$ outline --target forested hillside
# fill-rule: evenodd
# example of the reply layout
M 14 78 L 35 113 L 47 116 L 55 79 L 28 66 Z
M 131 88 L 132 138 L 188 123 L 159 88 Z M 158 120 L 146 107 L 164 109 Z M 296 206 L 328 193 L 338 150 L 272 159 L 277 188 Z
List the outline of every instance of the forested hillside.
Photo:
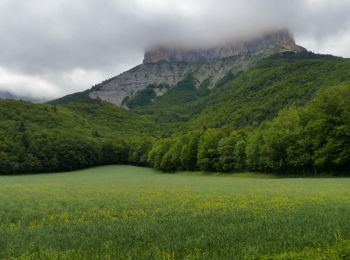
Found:
M 152 140 L 152 136 L 157 135 L 157 127 L 151 120 L 124 110 L 111 104 L 99 100 L 73 103 L 66 106 L 60 106 L 45 104 L 34 104 L 27 102 L 4 100 L 0 102 L 0 172 L 9 174 L 14 173 L 71 170 L 101 164 L 136 162 L 140 163 L 146 160 L 138 157 L 128 148 L 127 144 L 137 143 L 133 147 L 141 149 Z M 130 150 L 130 160 L 128 157 Z
M 303 53 L 281 53 L 262 60 L 254 67 L 234 75 L 228 75 L 223 79 L 223 83 L 214 88 L 209 95 L 203 95 L 197 94 L 198 97 L 186 102 L 181 102 L 182 92 L 170 92 L 158 98 L 150 105 L 134 109 L 141 114 L 153 115 L 158 122 L 186 122 L 192 130 L 202 126 L 213 127 L 220 127 L 224 125 L 229 125 L 239 128 L 247 126 L 257 127 L 262 121 L 272 119 L 282 108 L 292 105 L 302 106 L 312 99 L 319 89 L 337 85 L 350 79 L 350 60 L 326 55 L 318 55 L 305 52 Z M 168 100 L 178 100 L 172 103 Z
M 212 128 L 199 130 L 191 132 L 186 135 L 175 136 L 157 141 L 149 153 L 148 160 L 151 166 L 165 171 L 188 170 L 198 169 L 208 171 L 240 171 L 244 170 L 274 172 L 296 174 L 327 172 L 339 172 L 348 173 L 350 169 L 350 82 L 345 84 L 323 90 L 306 106 L 301 108 L 294 106 L 284 108 L 272 121 L 265 121 L 256 129 L 236 129 L 232 127 Z
M 27 102 L 0 100 L 0 174 L 70 170 L 96 165 L 118 163 L 146 165 L 168 171 L 185 170 L 228 171 L 263 171 L 298 174 L 321 173 L 325 172 L 348 173 L 350 161 L 350 61 L 346 59 L 309 53 L 285 53 L 266 58 L 250 69 L 235 74 L 229 73 L 211 91 L 204 82 L 197 89 L 190 75 L 161 97 L 156 97 L 153 103 L 143 102 L 142 98 L 132 104 L 132 110 L 128 111 L 100 100 L 72 101 L 65 104 L 34 104 Z

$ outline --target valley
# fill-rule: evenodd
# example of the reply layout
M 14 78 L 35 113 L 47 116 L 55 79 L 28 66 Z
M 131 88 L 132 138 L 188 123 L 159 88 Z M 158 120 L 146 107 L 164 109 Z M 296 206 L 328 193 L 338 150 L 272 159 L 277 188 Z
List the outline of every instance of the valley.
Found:
M 128 166 L 106 166 L 68 173 L 12 176 L 0 176 L 0 259 L 89 259 L 104 258 L 123 259 L 127 258 L 138 259 L 201 259 L 205 258 L 236 259 L 341 259 L 349 253 L 350 224 L 348 218 L 350 211 L 350 180 L 346 178 L 280 178 L 272 175 L 250 174 L 218 174 L 214 176 L 203 173 L 184 172 L 177 174 L 164 174 L 148 168 Z
M 171 1 L 149 0 L 108 1 L 86 0 L 76 1 L 62 0 L 34 1 L 0 0 L 0 106 L 0 260 L 183 260 L 350 260 L 350 0 L 334 0 L 260 1 L 254 0 L 179 0 Z

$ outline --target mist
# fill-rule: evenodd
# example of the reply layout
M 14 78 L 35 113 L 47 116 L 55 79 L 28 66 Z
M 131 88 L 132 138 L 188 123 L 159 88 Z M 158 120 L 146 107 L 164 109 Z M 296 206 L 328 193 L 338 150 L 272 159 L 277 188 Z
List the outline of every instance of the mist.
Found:
M 116 75 L 142 62 L 144 50 L 154 46 L 163 45 L 195 47 L 213 46 L 274 30 L 287 29 L 294 35 L 297 43 L 314 52 L 331 54 L 350 58 L 350 49 L 347 45 L 350 41 L 350 17 L 347 12 L 350 8 L 350 1 L 344 0 L 327 1 L 323 0 L 173 0 L 130 0 L 126 1 L 114 0 L 48 0 L 44 1 L 30 0 L 0 0 L 0 31 L 2 38 L 0 45 L 0 90 L 17 95 L 41 98 L 56 98 L 66 94 L 87 89 L 105 79 Z

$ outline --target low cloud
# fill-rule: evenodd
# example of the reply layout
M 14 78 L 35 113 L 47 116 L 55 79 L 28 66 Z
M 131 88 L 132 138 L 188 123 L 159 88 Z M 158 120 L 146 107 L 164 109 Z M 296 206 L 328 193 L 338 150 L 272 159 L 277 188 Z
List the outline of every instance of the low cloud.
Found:
M 15 94 L 44 98 L 53 98 L 86 89 L 105 79 L 116 75 L 141 62 L 144 49 L 155 45 L 174 44 L 194 46 L 216 45 L 221 42 L 251 35 L 263 31 L 288 28 L 295 34 L 297 43 L 313 51 L 349 57 L 350 17 L 347 12 L 350 8 L 350 1 L 346 0 L 189 0 L 130 0 L 126 1 L 116 0 L 48 0 L 44 1 L 30 0 L 0 0 L 0 33 L 2 37 L 0 44 L 0 90 L 6 90 Z

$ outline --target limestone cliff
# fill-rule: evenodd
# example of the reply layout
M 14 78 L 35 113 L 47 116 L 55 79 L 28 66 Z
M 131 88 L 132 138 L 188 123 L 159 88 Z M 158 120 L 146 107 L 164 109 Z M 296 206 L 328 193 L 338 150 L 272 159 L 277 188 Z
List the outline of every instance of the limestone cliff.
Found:
M 93 99 L 98 98 L 122 106 L 123 102 L 126 98 L 131 99 L 137 92 L 145 89 L 150 85 L 160 86 L 153 89 L 157 96 L 163 95 L 170 88 L 174 87 L 180 81 L 190 74 L 195 78 L 198 85 L 205 80 L 209 80 L 209 88 L 214 87 L 216 82 L 221 79 L 230 71 L 234 73 L 244 69 L 248 66 L 255 64 L 258 60 L 278 52 L 291 51 L 299 52 L 305 50 L 296 45 L 294 40 L 290 33 L 286 31 L 277 31 L 246 41 L 237 41 L 231 44 L 219 47 L 202 50 L 191 50 L 159 48 L 145 53 L 144 62 L 140 65 L 109 80 L 93 88 L 88 92 L 88 96 Z
M 269 33 L 259 37 L 244 41 L 238 41 L 218 47 L 206 49 L 198 49 L 190 50 L 182 49 L 156 48 L 146 52 L 144 58 L 144 63 L 155 63 L 160 61 L 175 62 L 197 62 L 203 60 L 221 59 L 243 54 L 259 52 L 263 50 L 272 49 L 279 46 L 292 50 L 298 50 L 298 46 L 296 46 L 294 39 L 289 32 L 285 30 L 281 30 L 273 33 Z

